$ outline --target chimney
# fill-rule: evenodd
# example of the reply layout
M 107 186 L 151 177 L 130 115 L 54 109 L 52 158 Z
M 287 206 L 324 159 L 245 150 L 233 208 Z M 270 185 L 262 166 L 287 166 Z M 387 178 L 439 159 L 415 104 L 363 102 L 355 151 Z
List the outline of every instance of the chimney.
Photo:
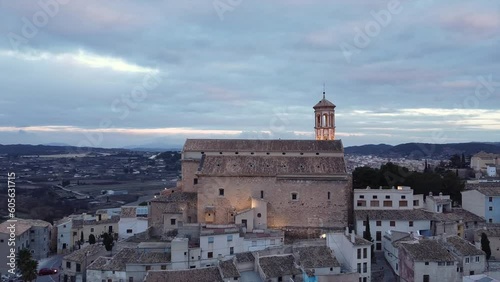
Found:
M 349 229 L 347 226 L 345 229 L 345 236 L 349 236 Z
M 355 235 L 354 230 L 350 232 L 352 233 L 350 234 L 351 236 L 350 235 L 351 243 L 355 244 L 353 243 L 355 243 Z

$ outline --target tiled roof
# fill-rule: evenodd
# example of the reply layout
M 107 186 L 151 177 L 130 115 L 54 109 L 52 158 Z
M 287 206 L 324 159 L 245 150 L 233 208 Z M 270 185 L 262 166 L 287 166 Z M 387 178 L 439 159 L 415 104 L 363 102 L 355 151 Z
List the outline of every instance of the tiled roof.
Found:
M 341 140 L 326 141 L 306 140 L 267 140 L 231 139 L 187 139 L 183 148 L 183 152 L 192 151 L 218 152 L 223 151 L 237 151 L 241 152 L 245 151 L 254 152 L 327 152 L 331 153 L 336 152 L 343 152 L 343 146 Z
M 482 228 L 475 231 L 476 237 L 477 235 L 480 239 L 482 233 L 484 233 L 489 237 L 500 237 L 500 227 L 489 227 L 486 229 Z
M 476 190 L 481 193 L 487 196 L 500 196 L 500 182 L 493 182 L 491 183 L 467 183 L 464 192 L 471 190 Z
M 479 187 L 475 189 L 486 196 L 500 196 L 500 183 L 495 183 L 497 184 L 495 188 L 495 186 L 487 187 Z
M 435 220 L 446 221 L 458 221 L 462 220 L 464 222 L 484 222 L 485 220 L 481 217 L 461 208 L 453 208 L 451 212 L 439 213 L 434 213 L 433 215 Z
M 500 158 L 500 154 L 489 153 L 483 152 L 485 151 L 481 151 L 477 153 L 472 156 L 472 157 L 489 158 L 496 158 L 496 157 Z
M 486 254 L 481 250 L 477 248 L 469 242 L 457 236 L 451 236 L 446 238 L 446 242 L 450 244 L 458 252 L 463 256 L 484 255 Z
M 423 239 L 421 240 L 412 242 L 408 241 L 402 241 L 395 244 L 401 248 L 404 248 L 407 252 L 413 259 L 415 261 L 455 261 L 455 257 L 442 245 L 442 243 L 435 240 Z
M 122 207 L 121 210 L 120 217 L 123 218 L 135 218 L 136 216 L 136 207 Z
M 297 253 L 299 261 L 304 268 L 322 268 L 329 267 L 327 268 L 335 267 L 339 267 L 340 265 L 336 258 L 333 256 L 332 252 L 328 247 L 324 246 L 313 246 L 309 247 L 302 247 L 294 249 L 294 253 Z
M 72 228 L 75 229 L 80 228 L 84 225 L 100 225 L 114 223 L 118 223 L 120 219 L 120 216 L 112 216 L 111 218 L 98 221 L 95 219 L 88 220 L 74 219 L 72 222 Z
M 163 195 L 151 200 L 153 202 L 196 202 L 197 200 L 197 193 L 195 192 L 175 192 L 168 195 Z
M 303 273 L 300 269 L 295 266 L 294 259 L 293 255 L 278 255 L 274 256 L 267 256 L 259 258 L 259 264 L 266 278 L 274 278 L 282 276 L 291 275 L 297 275 Z
M 103 257 L 101 256 L 94 260 L 87 268 L 87 270 L 105 270 L 107 265 L 111 259 L 112 258 L 107 257 Z
M 130 263 L 151 264 L 169 262 L 171 261 L 171 258 L 170 253 L 162 252 L 142 252 L 139 257 L 134 263 L 134 261 L 130 261 Z
M 31 228 L 31 225 L 26 224 L 22 223 L 15 223 L 15 233 L 17 237 L 18 236 L 22 234 Z M 1 224 L 0 225 L 0 233 L 10 233 L 9 229 L 6 229 L 12 224 L 14 224 L 14 223 L 9 222 L 5 222 Z
M 369 245 L 373 244 L 371 242 L 359 236 L 355 236 L 353 245 L 356 246 Z M 351 240 L 351 235 L 350 234 L 346 236 L 349 241 Z
M 13 223 L 15 226 L 15 232 L 16 236 L 18 236 L 22 234 L 28 230 L 33 226 L 34 227 L 48 227 L 52 225 L 48 222 L 42 221 L 43 220 L 27 219 L 14 218 L 12 219 L 17 221 L 15 222 L 6 221 L 0 224 L 0 233 L 10 233 L 8 227 L 12 225 Z
M 222 261 L 219 263 L 219 267 L 221 271 L 223 279 L 224 278 L 231 278 L 240 277 L 240 274 L 236 267 L 233 260 L 231 258 L 230 260 Z
M 313 108 L 316 109 L 316 108 L 329 107 L 336 107 L 333 103 L 328 100 L 324 98 L 318 102 Z
M 74 252 L 63 257 L 64 260 L 79 262 L 82 262 L 85 258 L 87 256 L 94 256 L 100 253 L 100 252 L 104 252 L 106 251 L 104 246 L 96 243 L 97 244 L 92 244 L 85 247 L 81 249 L 74 251 Z
M 88 245 L 65 256 L 62 258 L 65 260 L 80 262 L 80 263 L 84 261 L 86 256 L 89 257 L 104 256 L 110 254 L 106 250 L 104 246 L 98 243 L 94 244 Z M 129 242 L 115 242 L 112 252 L 114 253 L 118 253 L 122 250 L 126 248 L 135 248 L 137 245 L 137 243 Z
M 329 156 L 305 156 L 307 157 L 291 156 L 256 157 L 252 156 L 214 156 L 206 155 L 199 172 L 200 175 L 247 176 L 263 176 L 294 175 L 302 176 L 311 175 L 331 175 L 346 174 L 346 169 L 345 163 L 343 157 Z
M 170 262 L 170 255 L 166 253 L 152 252 L 142 252 L 135 249 L 129 248 L 125 248 L 109 259 L 104 262 L 103 260 L 97 260 L 90 264 L 88 269 L 100 270 L 121 271 L 125 270 L 126 264 L 130 263 L 133 264 L 145 264 L 166 263 Z
M 238 263 L 254 262 L 256 260 L 251 252 L 245 252 L 243 253 L 237 253 L 236 255 L 236 259 Z
M 203 282 L 223 282 L 219 269 L 216 267 L 210 267 L 206 268 L 202 268 L 185 270 L 176 270 L 154 271 L 148 271 L 144 280 L 144 282 Z

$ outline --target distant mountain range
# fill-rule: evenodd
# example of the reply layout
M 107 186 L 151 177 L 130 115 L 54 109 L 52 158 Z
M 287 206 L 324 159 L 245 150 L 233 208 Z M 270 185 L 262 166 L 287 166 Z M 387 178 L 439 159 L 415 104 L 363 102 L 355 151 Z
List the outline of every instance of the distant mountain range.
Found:
M 467 156 L 483 151 L 490 153 L 500 153 L 500 142 L 493 143 L 479 142 L 472 142 L 468 143 L 435 144 L 423 143 L 408 143 L 397 145 L 378 144 L 377 146 L 373 144 L 357 146 L 351 146 L 344 149 L 346 154 L 359 155 L 372 155 L 396 158 L 400 157 L 420 159 L 422 158 L 439 159 L 448 158 L 455 154 L 461 155 L 462 153 Z
M 80 147 L 64 145 L 39 145 L 17 144 L 13 144 L 11 145 L 0 145 L 0 154 L 23 155 L 45 155 L 68 154 L 76 154 L 93 152 L 94 153 L 115 153 L 121 151 L 126 151 L 126 149 L 108 149 L 102 148 Z
M 345 153 L 353 155 L 371 155 L 385 157 L 397 158 L 401 157 L 419 159 L 425 158 L 434 159 L 439 159 L 448 158 L 455 154 L 464 154 L 467 156 L 483 151 L 490 153 L 500 153 L 500 142 L 493 143 L 479 142 L 472 142 L 468 143 L 439 144 L 419 143 L 407 143 L 398 145 L 378 144 L 379 145 L 372 144 L 366 145 L 345 147 Z M 118 153 L 122 151 L 146 151 L 153 152 L 178 151 L 181 149 L 174 146 L 170 146 L 151 148 L 139 146 L 134 147 L 110 149 L 102 148 L 94 148 L 70 146 L 62 144 L 64 146 L 54 145 L 38 145 L 16 144 L 14 145 L 0 145 L 0 154 L 35 155 L 70 154 L 86 153 L 90 152 L 99 153 Z

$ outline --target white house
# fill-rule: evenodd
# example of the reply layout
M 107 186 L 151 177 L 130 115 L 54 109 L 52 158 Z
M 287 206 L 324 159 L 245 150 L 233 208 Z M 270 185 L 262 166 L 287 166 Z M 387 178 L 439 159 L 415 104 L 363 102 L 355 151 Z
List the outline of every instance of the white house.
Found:
M 264 281 L 274 282 L 289 281 L 293 281 L 298 276 L 302 276 L 302 270 L 296 265 L 295 260 L 292 254 L 285 254 L 281 255 L 262 256 L 258 258 L 257 263 L 257 270 L 263 282 Z
M 136 282 L 143 281 L 148 271 L 153 270 L 165 270 L 170 269 L 170 256 L 168 253 L 160 252 L 145 252 L 130 248 L 124 248 L 113 256 L 112 258 L 106 257 L 99 257 L 87 267 L 87 281 L 121 281 Z
M 500 223 L 500 183 L 496 182 L 491 183 L 487 183 L 467 184 L 467 190 L 461 192 L 462 194 L 462 198 L 463 208 L 479 216 L 484 218 L 488 223 Z
M 381 209 L 394 210 L 408 209 L 409 210 L 416 208 L 422 208 L 424 203 L 423 195 L 414 195 L 412 189 L 407 186 L 398 186 L 397 188 L 387 189 L 371 189 L 369 186 L 365 189 L 354 189 L 354 210 L 379 210 Z
M 318 280 L 321 281 L 328 280 L 328 276 L 336 275 L 341 273 L 341 269 L 340 264 L 332 253 L 331 249 L 326 246 L 308 246 L 304 247 L 293 248 L 293 252 L 295 257 L 298 262 L 300 268 L 302 269 L 304 281 L 308 281 L 310 280 L 314 281 Z
M 417 241 L 403 241 L 395 243 L 398 247 L 400 274 L 401 281 L 429 282 L 432 281 L 460 281 L 461 276 L 457 269 L 456 258 L 444 247 L 442 243 L 437 240 L 422 239 Z
M 415 241 L 417 240 L 414 235 L 408 232 L 403 232 L 391 230 L 387 230 L 383 237 L 383 246 L 384 256 L 386 260 L 391 267 L 394 273 L 398 276 L 400 275 L 399 270 L 400 272 L 399 259 L 399 253 L 398 248 L 396 244 L 397 242 L 406 241 Z
M 477 248 L 469 242 L 457 236 L 443 236 L 443 245 L 456 257 L 458 262 L 457 267 L 461 275 L 468 276 L 478 274 L 482 274 L 486 269 L 486 254 L 481 250 Z
M 347 227 L 345 233 L 328 233 L 326 236 L 327 242 L 327 246 L 332 249 L 338 261 L 340 262 L 343 272 L 358 272 L 359 274 L 360 281 L 364 282 L 371 281 L 371 245 L 372 243 L 360 237 L 355 235 L 354 231 L 349 234 Z
M 233 225 L 222 226 L 220 225 L 210 225 L 201 229 L 200 238 L 201 258 L 202 264 L 211 265 L 216 262 L 218 258 L 222 258 L 226 256 L 233 255 L 236 253 L 243 252 L 243 238 L 240 237 L 240 232 L 239 228 Z
M 56 222 L 55 226 L 57 230 L 57 253 L 60 254 L 64 254 L 69 253 L 70 249 L 70 246 L 72 246 L 72 219 L 68 217 L 66 217 Z
M 280 230 L 260 230 L 254 229 L 253 232 L 245 233 L 244 238 L 243 244 L 243 248 L 242 252 L 263 250 L 268 248 L 272 248 L 276 247 L 283 246 L 284 242 L 284 232 Z
M 118 222 L 118 233 L 119 239 L 126 239 L 134 235 L 134 234 L 141 233 L 147 230 L 148 226 L 148 217 L 147 219 L 148 211 L 148 206 L 123 206 L 121 209 L 120 219 Z
M 425 203 L 425 209 L 431 212 L 436 213 L 451 212 L 452 208 L 452 200 L 451 200 L 449 195 L 444 195 L 440 192 L 438 196 L 434 196 L 431 191 L 427 197 L 426 196 Z
M 384 233 L 388 230 L 396 230 L 402 232 L 420 234 L 430 232 L 431 228 L 431 222 L 433 218 L 433 214 L 422 209 L 410 210 L 406 209 L 400 210 L 355 210 L 355 229 L 357 234 L 363 234 L 366 228 L 367 217 L 369 221 L 371 234 L 375 245 L 374 251 L 382 251 L 382 238 Z

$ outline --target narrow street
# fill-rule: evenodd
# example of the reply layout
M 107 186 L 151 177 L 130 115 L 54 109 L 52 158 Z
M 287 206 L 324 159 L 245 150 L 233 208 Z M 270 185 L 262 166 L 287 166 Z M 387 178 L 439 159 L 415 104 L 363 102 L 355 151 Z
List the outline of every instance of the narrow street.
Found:
M 56 268 L 58 271 L 58 273 L 53 275 L 38 276 L 36 280 L 36 282 L 49 282 L 62 281 L 62 279 L 60 280 L 59 274 L 61 270 L 61 266 L 63 255 L 56 255 L 39 261 L 39 263 L 37 271 L 43 268 Z

